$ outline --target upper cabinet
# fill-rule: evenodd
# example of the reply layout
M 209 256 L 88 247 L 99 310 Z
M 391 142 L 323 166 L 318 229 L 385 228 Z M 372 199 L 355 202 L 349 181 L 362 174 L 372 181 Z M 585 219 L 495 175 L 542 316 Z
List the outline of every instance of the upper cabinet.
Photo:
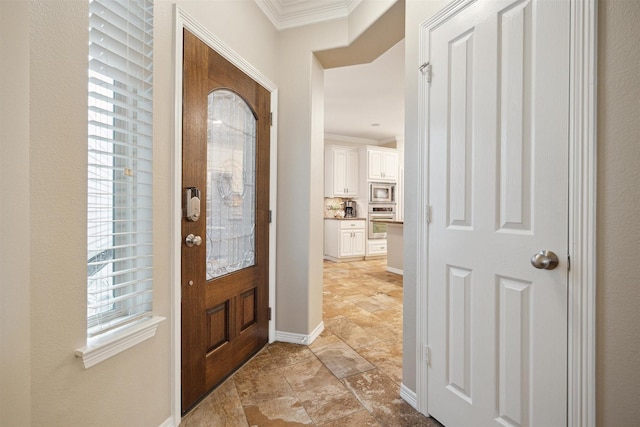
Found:
M 392 182 L 397 182 L 398 178 L 398 150 L 385 148 L 366 147 L 366 151 L 367 165 L 367 179 L 370 181 L 379 181 L 383 182 L 387 181 Z
M 338 146 L 332 146 L 325 149 L 325 197 L 358 197 L 358 179 L 359 157 L 357 149 Z

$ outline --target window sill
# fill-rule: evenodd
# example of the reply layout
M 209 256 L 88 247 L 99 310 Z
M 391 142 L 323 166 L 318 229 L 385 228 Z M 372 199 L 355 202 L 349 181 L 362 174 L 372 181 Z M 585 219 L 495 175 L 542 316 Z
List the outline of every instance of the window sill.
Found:
M 75 351 L 76 356 L 82 358 L 84 368 L 87 369 L 140 343 L 154 336 L 158 326 L 166 318 L 159 316 L 143 320 L 120 330 L 116 330 L 105 335 L 90 341 L 88 345 Z

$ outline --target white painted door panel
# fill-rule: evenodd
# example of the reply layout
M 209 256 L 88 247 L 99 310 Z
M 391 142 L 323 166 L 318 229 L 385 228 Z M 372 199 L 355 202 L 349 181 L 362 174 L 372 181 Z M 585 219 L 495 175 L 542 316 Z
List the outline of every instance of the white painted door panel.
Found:
M 428 375 L 428 412 L 446 426 L 560 426 L 566 424 L 567 302 L 567 243 L 569 20 L 568 1 L 478 1 L 430 29 L 427 54 L 432 65 L 432 80 L 429 91 L 429 202 L 432 220 L 428 232 L 428 343 L 431 353 Z M 537 270 L 530 265 L 530 256 L 543 249 L 555 251 L 561 262 L 555 270 Z

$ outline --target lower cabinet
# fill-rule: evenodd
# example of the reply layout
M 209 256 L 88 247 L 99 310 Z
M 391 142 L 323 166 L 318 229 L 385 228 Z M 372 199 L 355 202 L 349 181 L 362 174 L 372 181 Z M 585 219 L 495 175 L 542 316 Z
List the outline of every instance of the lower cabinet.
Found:
M 374 240 L 368 240 L 368 247 L 367 256 L 382 255 L 387 255 L 387 243 L 386 239 L 378 239 Z
M 347 220 L 341 219 L 325 219 L 324 224 L 324 257 L 329 260 L 338 261 L 349 260 L 355 258 L 363 258 L 365 255 L 366 233 L 365 226 L 365 219 L 359 219 Z

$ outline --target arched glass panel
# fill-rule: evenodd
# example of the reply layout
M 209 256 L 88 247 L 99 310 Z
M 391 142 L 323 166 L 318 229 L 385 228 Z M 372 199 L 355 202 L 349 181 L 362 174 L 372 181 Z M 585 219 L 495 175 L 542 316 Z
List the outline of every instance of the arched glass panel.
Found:
M 256 120 L 250 108 L 240 96 L 230 90 L 220 89 L 212 91 L 208 96 L 207 157 L 207 197 L 206 234 L 207 280 L 255 265 L 255 240 Z

